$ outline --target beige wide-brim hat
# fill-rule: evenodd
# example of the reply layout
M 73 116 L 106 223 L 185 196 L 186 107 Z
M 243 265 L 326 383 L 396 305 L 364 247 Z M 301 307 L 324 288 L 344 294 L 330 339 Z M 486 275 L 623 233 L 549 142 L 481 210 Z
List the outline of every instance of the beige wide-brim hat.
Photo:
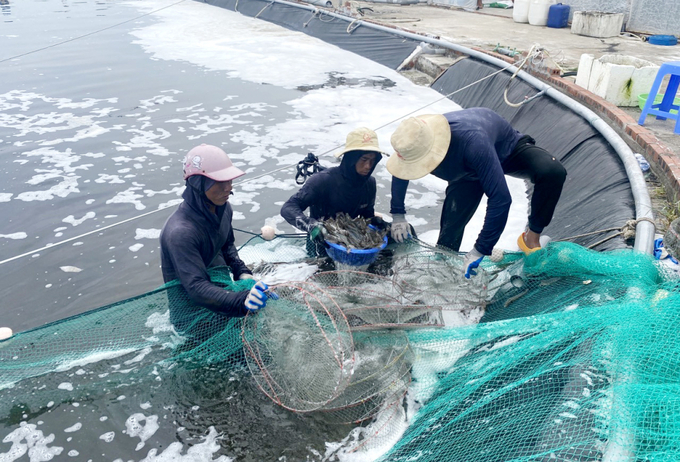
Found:
M 409 118 L 401 122 L 391 137 L 391 143 L 396 153 L 388 159 L 386 166 L 388 170 L 393 176 L 405 180 L 413 180 L 421 178 L 430 173 L 442 162 L 446 155 L 449 147 L 451 136 L 450 126 L 445 116 L 437 114 L 421 115 Z
M 384 155 L 389 156 L 389 154 L 382 150 L 379 145 L 377 134 L 372 130 L 366 127 L 362 127 L 352 131 L 347 135 L 345 147 L 339 152 L 335 154 L 335 157 L 341 157 L 344 153 L 357 150 L 364 151 L 377 152 Z

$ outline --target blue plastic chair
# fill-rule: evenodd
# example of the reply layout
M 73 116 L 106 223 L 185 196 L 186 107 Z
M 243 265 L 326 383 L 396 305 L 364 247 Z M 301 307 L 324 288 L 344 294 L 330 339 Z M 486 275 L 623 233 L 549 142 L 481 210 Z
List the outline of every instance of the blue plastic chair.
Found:
M 639 125 L 643 125 L 647 115 L 654 115 L 660 120 L 672 119 L 676 121 L 674 132 L 676 134 L 680 134 L 680 107 L 673 104 L 677 92 L 680 85 L 680 61 L 662 63 L 657 74 L 639 119 Z M 661 103 L 655 104 L 655 100 L 659 90 L 662 81 L 666 75 L 670 75 L 670 79 Z M 675 110 L 679 112 L 674 114 L 670 110 Z

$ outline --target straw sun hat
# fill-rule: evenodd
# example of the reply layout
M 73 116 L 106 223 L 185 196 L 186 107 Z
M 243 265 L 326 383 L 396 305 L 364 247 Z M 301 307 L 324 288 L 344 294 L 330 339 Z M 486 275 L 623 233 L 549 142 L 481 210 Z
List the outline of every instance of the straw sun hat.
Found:
M 352 131 L 347 135 L 345 146 L 343 150 L 335 154 L 335 157 L 340 157 L 347 152 L 357 150 L 375 152 L 388 156 L 390 156 L 379 147 L 377 135 L 373 130 L 365 127 L 361 127 Z
M 442 161 L 446 156 L 451 137 L 450 127 L 446 117 L 440 114 L 422 115 L 409 118 L 401 122 L 391 137 L 391 143 L 396 153 L 388 159 L 386 167 L 393 176 L 405 180 L 412 180 L 421 178 L 433 171 Z

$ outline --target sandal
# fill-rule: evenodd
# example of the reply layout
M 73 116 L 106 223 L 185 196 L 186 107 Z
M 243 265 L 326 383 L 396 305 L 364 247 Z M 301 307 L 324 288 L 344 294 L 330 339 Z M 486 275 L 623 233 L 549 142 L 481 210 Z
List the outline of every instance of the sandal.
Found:
M 518 237 L 517 242 L 517 244 L 520 250 L 526 255 L 528 255 L 536 251 L 541 250 L 541 246 L 532 248 L 528 247 L 525 241 L 525 234 L 524 232 Z

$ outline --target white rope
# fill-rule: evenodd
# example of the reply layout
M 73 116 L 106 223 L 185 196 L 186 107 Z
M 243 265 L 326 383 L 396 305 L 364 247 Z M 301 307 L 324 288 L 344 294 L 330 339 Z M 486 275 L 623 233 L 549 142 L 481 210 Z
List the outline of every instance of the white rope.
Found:
M 537 44 L 532 46 L 532 47 L 517 68 L 506 85 L 503 95 L 504 100 L 506 104 L 510 106 L 515 108 L 519 107 L 538 96 L 536 95 L 530 99 L 526 96 L 524 101 L 517 103 L 510 102 L 507 95 L 509 90 L 510 85 L 513 79 L 518 75 L 522 68 L 531 57 L 533 60 L 533 54 L 538 45 Z M 542 92 L 538 94 L 542 94 Z

